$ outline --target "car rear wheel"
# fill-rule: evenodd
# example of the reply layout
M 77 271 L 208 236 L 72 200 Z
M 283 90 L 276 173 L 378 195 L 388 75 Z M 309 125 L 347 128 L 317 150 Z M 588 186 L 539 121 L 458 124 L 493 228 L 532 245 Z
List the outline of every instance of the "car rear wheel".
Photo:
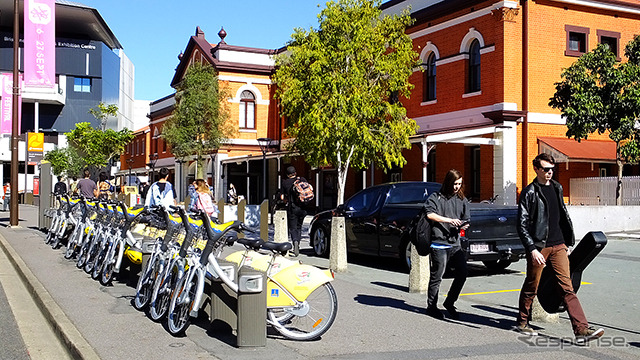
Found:
M 404 270 L 409 271 L 411 268 L 411 248 L 412 250 L 411 242 L 407 240 L 406 240 L 402 242 L 399 251 L 401 263 L 401 264 Z
M 323 225 L 319 225 L 314 227 L 312 231 L 311 238 L 311 242 L 313 246 L 315 256 L 328 257 L 329 253 L 329 246 L 330 234 Z
M 510 260 L 500 259 L 502 260 L 491 260 L 483 261 L 483 264 L 490 270 L 503 270 L 507 268 L 513 262 Z

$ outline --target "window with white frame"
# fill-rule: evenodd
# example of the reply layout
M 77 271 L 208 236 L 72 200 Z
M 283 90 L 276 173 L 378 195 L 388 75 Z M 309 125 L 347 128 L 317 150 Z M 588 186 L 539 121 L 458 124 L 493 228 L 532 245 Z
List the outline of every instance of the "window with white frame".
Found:
M 246 90 L 241 93 L 240 100 L 239 125 L 239 129 L 255 129 L 255 122 L 256 106 L 255 95 L 250 91 Z
M 468 76 L 468 93 L 476 92 L 481 90 L 481 70 L 480 47 L 480 43 L 476 38 L 471 44 L 469 49 Z

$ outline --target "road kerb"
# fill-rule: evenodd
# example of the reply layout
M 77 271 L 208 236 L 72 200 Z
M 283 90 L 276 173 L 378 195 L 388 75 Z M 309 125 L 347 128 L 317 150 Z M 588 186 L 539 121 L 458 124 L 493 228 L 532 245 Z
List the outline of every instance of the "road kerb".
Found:
M 100 359 L 99 356 L 66 315 L 45 288 L 35 276 L 17 253 L 0 233 L 0 245 L 11 262 L 34 300 L 53 329 L 56 334 L 67 348 L 72 357 L 77 359 L 94 360 Z

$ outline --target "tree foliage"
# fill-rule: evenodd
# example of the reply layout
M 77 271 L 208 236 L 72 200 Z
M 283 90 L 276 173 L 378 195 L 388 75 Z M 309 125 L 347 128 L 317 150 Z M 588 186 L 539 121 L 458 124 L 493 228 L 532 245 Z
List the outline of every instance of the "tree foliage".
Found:
M 162 130 L 162 135 L 176 157 L 183 158 L 195 155 L 198 162 L 198 178 L 204 178 L 203 160 L 205 155 L 219 148 L 227 139 L 231 132 L 227 121 L 229 116 L 228 109 L 226 105 L 227 93 L 225 89 L 219 85 L 217 74 L 211 65 L 194 62 L 186 71 L 185 76 L 177 87 L 175 109 L 172 115 L 165 123 Z
M 407 80 L 418 63 L 418 55 L 413 49 L 412 41 L 405 33 L 406 27 L 413 23 L 407 10 L 400 16 L 382 16 L 376 0 L 339 0 L 328 2 L 319 15 L 319 29 L 296 29 L 288 45 L 288 51 L 276 57 L 276 71 L 273 78 L 278 87 L 275 96 L 281 103 L 281 108 L 288 121 L 287 134 L 293 138 L 290 148 L 304 155 L 307 162 L 315 166 L 332 165 L 338 169 L 338 204 L 343 202 L 347 171 L 350 166 L 361 170 L 372 163 L 386 170 L 394 165 L 403 165 L 407 162 L 402 155 L 402 150 L 410 147 L 409 136 L 415 134 L 417 124 L 406 116 L 406 110 L 397 98 L 408 97 L 413 86 Z
M 90 123 L 84 122 L 76 124 L 76 128 L 65 134 L 69 144 L 82 159 L 85 165 L 89 167 L 98 168 L 105 167 L 111 158 L 124 152 L 125 146 L 130 143 L 134 136 L 130 130 L 126 128 L 120 131 L 115 131 L 111 129 L 104 130 L 99 130 L 92 128 Z
M 102 131 L 106 130 L 106 124 L 109 116 L 116 117 L 118 109 L 117 105 L 111 104 L 108 105 L 102 102 L 101 102 L 94 108 L 90 108 L 89 113 L 93 115 L 100 123 Z
M 618 183 L 617 198 L 620 205 L 620 189 L 623 163 L 637 163 L 640 159 L 640 127 L 639 123 L 640 105 L 640 36 L 636 36 L 624 49 L 628 62 L 620 63 L 606 45 L 601 44 L 592 51 L 583 55 L 573 64 L 561 72 L 562 81 L 555 84 L 556 92 L 549 102 L 550 106 L 561 110 L 561 114 L 566 120 L 568 137 L 579 141 L 596 132 L 600 134 L 607 133 L 610 139 L 616 143 L 616 154 L 618 166 Z
M 76 176 L 80 177 L 82 170 L 87 166 L 82 158 L 73 147 L 67 147 L 65 148 L 58 148 L 48 152 L 45 155 L 43 159 L 49 161 L 52 165 L 52 172 L 56 175 L 63 175 L 69 177 Z

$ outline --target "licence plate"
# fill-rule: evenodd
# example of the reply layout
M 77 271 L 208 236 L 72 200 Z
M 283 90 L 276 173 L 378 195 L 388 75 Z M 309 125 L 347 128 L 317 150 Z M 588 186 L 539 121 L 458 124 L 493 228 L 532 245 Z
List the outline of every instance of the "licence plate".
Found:
M 470 252 L 472 253 L 476 253 L 489 252 L 489 244 L 485 243 L 474 243 L 470 244 Z

